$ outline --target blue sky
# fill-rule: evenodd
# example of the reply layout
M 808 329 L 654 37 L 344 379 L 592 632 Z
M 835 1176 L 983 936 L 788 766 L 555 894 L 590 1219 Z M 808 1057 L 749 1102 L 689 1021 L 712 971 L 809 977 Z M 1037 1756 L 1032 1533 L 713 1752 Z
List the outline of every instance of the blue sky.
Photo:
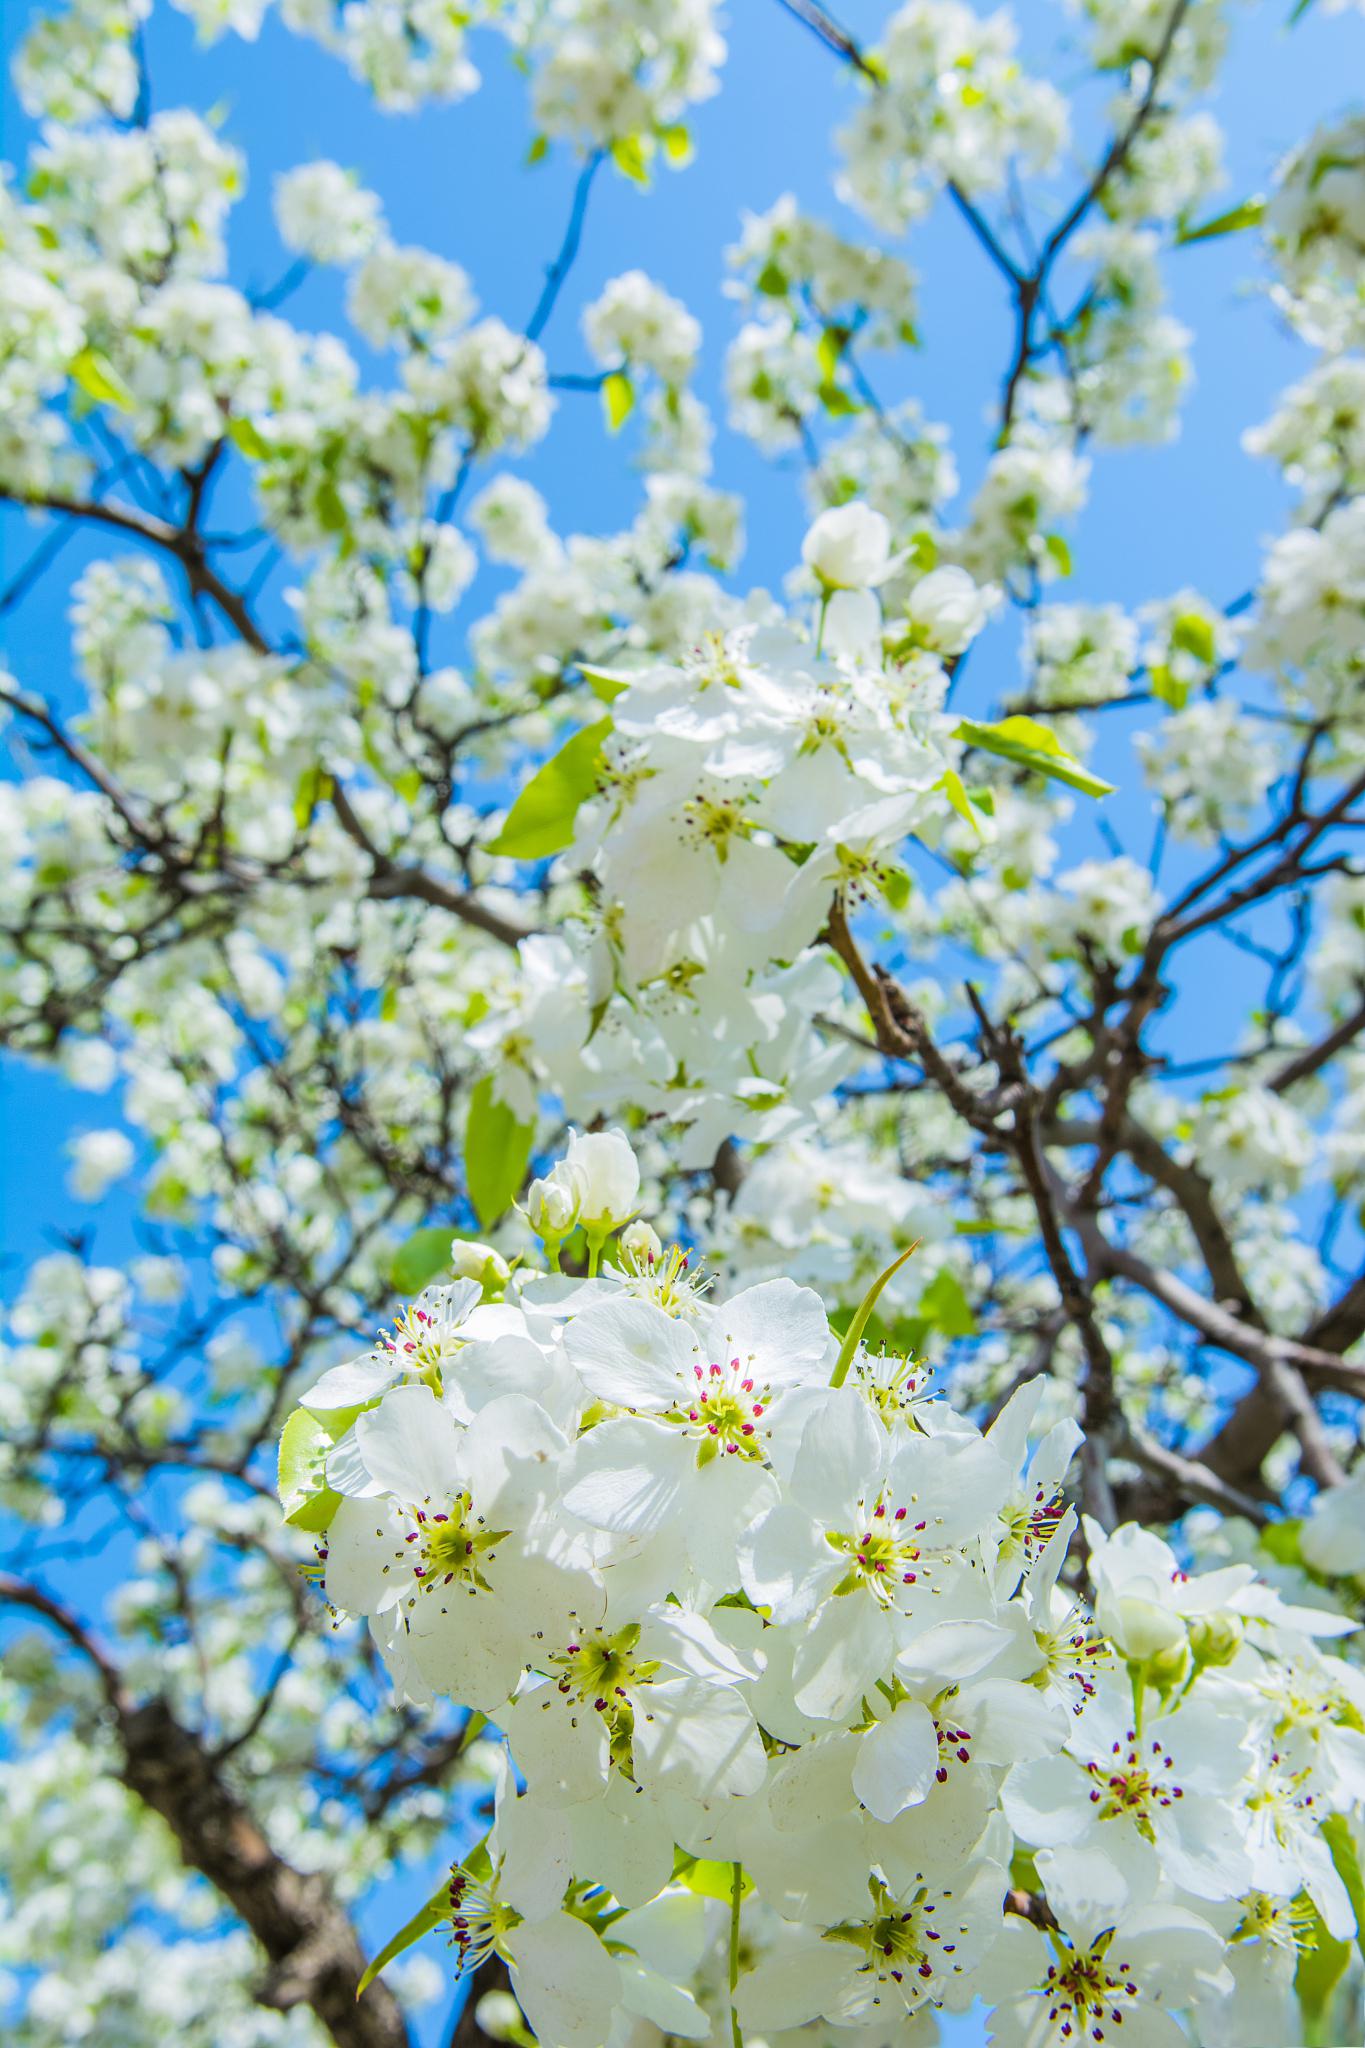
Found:
M 229 37 L 209 51 L 197 47 L 188 23 L 159 4 L 148 33 L 154 104 L 222 109 L 225 135 L 248 154 L 249 186 L 231 233 L 232 281 L 251 288 L 270 284 L 288 265 L 270 220 L 270 188 L 277 172 L 317 156 L 336 157 L 381 193 L 396 238 L 425 243 L 465 266 L 485 307 L 518 326 L 527 319 L 566 220 L 577 165 L 562 146 L 529 168 L 526 87 L 497 37 L 474 37 L 486 84 L 470 101 L 409 116 L 383 115 L 330 57 L 269 21 L 254 48 Z M 764 209 L 786 190 L 855 233 L 858 228 L 830 196 L 831 131 L 857 101 L 857 82 L 772 0 L 732 0 L 724 91 L 692 116 L 697 158 L 685 172 L 662 172 L 647 195 L 613 174 L 598 178 L 576 271 L 544 339 L 554 372 L 589 368 L 577 314 L 607 278 L 638 264 L 687 301 L 706 329 L 706 360 L 699 388 L 722 420 L 721 359 L 737 313 L 722 293 L 723 255 L 743 208 Z M 1196 389 L 1175 445 L 1100 457 L 1090 507 L 1073 546 L 1075 595 L 1136 603 L 1191 583 L 1225 601 L 1251 582 L 1259 543 L 1283 522 L 1285 495 L 1272 471 L 1241 453 L 1239 435 L 1309 361 L 1254 290 L 1255 248 L 1246 236 L 1180 252 L 1168 267 L 1175 312 L 1195 330 Z M 990 442 L 984 419 L 1008 357 L 1011 324 L 1002 284 L 954 215 L 943 209 L 909 235 L 903 252 L 920 275 L 922 350 L 876 376 L 884 398 L 912 395 L 950 428 L 965 487 L 977 479 Z M 1315 11 L 1292 33 L 1282 4 L 1232 10 L 1234 49 L 1216 105 L 1229 132 L 1227 204 L 1262 186 L 1276 158 L 1337 102 L 1336 82 L 1360 77 L 1360 20 Z M 94 1221 L 100 1255 L 118 1259 L 131 1245 L 129 1202 L 118 1195 L 93 1216 L 65 1198 L 63 1147 L 71 1130 L 115 1121 L 114 1103 L 73 1096 L 51 1077 L 0 1062 L 0 1115 L 9 1134 L 0 1200 L 1 1292 L 62 1225 Z M 565 394 L 550 438 L 527 465 L 561 526 L 605 532 L 629 520 L 639 488 L 629 466 L 630 435 L 604 442 L 595 397 Z M 746 495 L 749 550 L 738 580 L 776 585 L 794 560 L 806 519 L 796 470 L 767 462 L 721 426 L 715 481 Z M 78 541 L 23 611 L 2 621 L 5 658 L 26 685 L 72 703 L 65 611 L 72 573 L 93 551 Z M 1064 88 L 1084 73 L 1063 9 L 1025 0 L 1019 10 L 1030 55 Z M 973 658 L 963 709 L 980 709 L 1013 677 L 1010 636 L 998 634 Z M 1216 982 L 1195 991 L 1206 1014 L 1198 1050 L 1217 1040 L 1215 1018 L 1246 1004 L 1253 985 L 1234 955 Z M 342 286 L 326 273 L 309 280 L 287 309 L 301 325 L 337 325 Z M 1143 808 L 1123 770 L 1124 732 L 1116 722 L 1102 764 L 1130 789 L 1111 814 L 1145 851 Z M 1 114 L 5 157 L 21 158 L 31 129 L 6 85 Z M 13 516 L 0 524 L 5 576 L 25 558 L 34 536 Z M 390 1886 L 368 1917 L 381 1939 L 414 1903 Z M 883 11 L 863 0 L 846 13 L 850 27 L 871 42 Z M 2 32 L 11 45 L 38 9 L 8 0 Z M 971 2022 L 944 2029 L 957 2048 L 982 2037 Z M 1081 133 L 1097 136 L 1094 106 Z

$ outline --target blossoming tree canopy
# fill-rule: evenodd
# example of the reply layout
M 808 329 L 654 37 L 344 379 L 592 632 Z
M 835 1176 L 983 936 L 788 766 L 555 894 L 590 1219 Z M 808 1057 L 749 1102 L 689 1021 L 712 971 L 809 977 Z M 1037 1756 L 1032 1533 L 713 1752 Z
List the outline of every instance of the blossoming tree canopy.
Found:
M 499 2040 L 524 2048 L 928 2048 L 934 2040 L 1290 2047 L 1360 2039 L 1365 1902 L 1365 1462 L 1365 367 L 1365 120 L 1337 96 L 1361 58 L 1358 5 L 1089 0 L 1015 19 L 949 0 L 865 7 L 854 31 L 810 1 L 561 0 L 553 8 L 399 0 L 18 0 L 12 9 L 20 157 L 0 185 L 0 499 L 5 519 L 0 1041 L 17 1083 L 64 1119 L 29 1147 L 1 1332 L 0 2022 L 18 2048 L 423 2048 Z M 526 115 L 516 193 L 479 168 L 478 203 L 423 240 L 398 136 L 445 194 L 481 74 Z M 727 165 L 714 309 L 659 222 L 721 153 Z M 345 94 L 344 163 L 222 93 L 238 66 L 319 113 Z M 524 189 L 564 209 L 521 273 L 481 274 L 486 225 L 519 258 Z M 1276 149 L 1225 78 L 1227 53 L 1275 83 Z M 1225 437 L 1237 357 L 1283 378 Z M 1240 286 L 1197 338 L 1184 315 L 1213 264 Z M 31 1213 L 63 1136 L 76 1215 Z M 1216 422 L 1179 455 L 1196 351 Z M 935 283 L 929 220 L 954 246 L 951 305 Z M 925 402 L 947 351 L 955 431 Z

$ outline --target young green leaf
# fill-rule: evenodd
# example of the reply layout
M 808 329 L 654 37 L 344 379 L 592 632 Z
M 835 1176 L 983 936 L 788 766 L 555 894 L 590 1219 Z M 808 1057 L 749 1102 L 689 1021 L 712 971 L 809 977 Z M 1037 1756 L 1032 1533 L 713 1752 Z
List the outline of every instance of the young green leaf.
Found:
M 1193 227 L 1180 229 L 1176 237 L 1177 245 L 1184 246 L 1236 232 L 1259 223 L 1265 215 L 1267 202 L 1264 196 L 1256 195 L 1219 215 Z
M 72 379 L 90 398 L 126 411 L 133 408 L 134 399 L 126 384 L 110 362 L 101 352 L 88 346 L 81 349 L 71 361 L 69 368 Z
M 495 1097 L 493 1076 L 486 1076 L 473 1090 L 466 1127 L 465 1148 L 466 1187 L 481 1226 L 491 1228 L 508 1209 L 520 1189 L 528 1165 L 533 1137 L 533 1125 L 520 1123 L 507 1105 Z
M 918 1242 L 912 1244 L 876 1278 L 861 1301 L 848 1326 L 830 1383 L 834 1388 L 843 1385 L 853 1357 L 882 1292 L 888 1283 L 918 1248 Z
M 955 730 L 955 736 L 965 743 L 1062 782 L 1094 798 L 1112 793 L 1116 786 L 1091 773 L 1070 755 L 1050 727 L 1020 713 L 992 724 L 963 719 Z
M 336 1438 L 333 1430 L 304 1408 L 297 1408 L 289 1418 L 281 1435 L 278 1455 L 277 1488 L 285 1521 L 306 1530 L 319 1530 L 328 1526 L 341 1497 L 326 1484 L 326 1459 Z
M 919 1305 L 919 1314 L 943 1335 L 952 1338 L 974 1335 L 977 1328 L 976 1320 L 961 1282 L 953 1272 L 945 1267 L 931 1281 L 922 1294 Z
M 603 745 L 613 726 L 606 718 L 578 731 L 533 775 L 517 797 L 499 834 L 488 844 L 488 851 L 518 859 L 540 859 L 563 850 L 572 842 L 576 813 L 595 785 Z
M 452 1240 L 455 1234 L 451 1225 L 435 1225 L 419 1229 L 398 1248 L 391 1265 L 391 1279 L 396 1292 L 405 1295 L 416 1295 L 450 1265 Z
M 357 1988 L 357 2000 L 365 1992 L 391 1961 L 450 1917 L 450 1885 L 447 1879 L 426 1904 L 400 1929 L 374 1958 L 363 1973 Z
M 619 431 L 634 409 L 635 391 L 630 377 L 623 371 L 617 371 L 606 375 L 601 388 L 601 396 L 608 429 L 613 434 Z

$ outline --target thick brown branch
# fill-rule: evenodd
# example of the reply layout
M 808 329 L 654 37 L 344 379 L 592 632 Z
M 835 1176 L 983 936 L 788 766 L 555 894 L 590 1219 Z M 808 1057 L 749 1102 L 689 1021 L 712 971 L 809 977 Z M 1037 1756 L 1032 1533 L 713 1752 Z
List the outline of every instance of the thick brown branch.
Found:
M 409 2034 L 399 2006 L 382 1982 L 357 2001 L 357 1988 L 367 1962 L 354 1928 L 324 1875 L 299 1871 L 274 1851 L 261 1826 L 198 1737 L 179 1720 L 166 1698 L 132 1702 L 111 1658 L 71 1609 L 26 1580 L 0 1573 L 0 1603 L 23 1607 L 55 1627 L 95 1668 L 110 1710 L 121 1782 L 172 1829 L 186 1864 L 207 1878 L 256 1937 L 269 1961 L 268 1975 L 257 1995 L 261 2003 L 286 2011 L 306 2004 L 341 2048 L 409 2048 Z

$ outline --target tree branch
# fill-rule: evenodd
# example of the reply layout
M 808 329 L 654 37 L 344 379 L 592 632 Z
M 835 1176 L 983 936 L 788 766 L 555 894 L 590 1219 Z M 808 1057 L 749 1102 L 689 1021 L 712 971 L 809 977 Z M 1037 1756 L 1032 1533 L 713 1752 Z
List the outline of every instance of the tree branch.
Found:
M 409 2034 L 400 2009 L 386 1986 L 377 1982 L 359 2002 L 356 1991 L 367 1962 L 354 1928 L 323 1874 L 300 1872 L 275 1852 L 256 1819 L 198 1737 L 180 1721 L 164 1696 L 134 1703 L 112 1658 L 72 1611 L 35 1584 L 10 1574 L 0 1574 L 0 1604 L 16 1605 L 40 1616 L 60 1632 L 96 1669 L 111 1714 L 121 1782 L 171 1828 L 186 1864 L 207 1878 L 257 1938 L 268 1959 L 270 1970 L 257 1994 L 258 2002 L 284 2012 L 305 2004 L 328 2030 L 338 2048 L 409 2048 Z

